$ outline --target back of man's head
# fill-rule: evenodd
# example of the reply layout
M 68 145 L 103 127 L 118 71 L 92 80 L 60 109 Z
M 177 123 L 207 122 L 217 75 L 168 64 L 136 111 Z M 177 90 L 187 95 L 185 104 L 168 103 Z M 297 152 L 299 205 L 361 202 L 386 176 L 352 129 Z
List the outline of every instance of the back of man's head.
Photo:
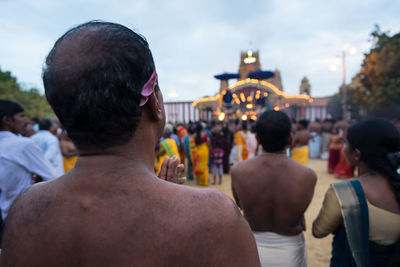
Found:
M 40 120 L 38 124 L 39 124 L 39 129 L 41 130 L 45 130 L 50 131 L 51 126 L 52 128 L 53 122 L 52 124 L 51 120 L 47 119 L 44 119 Z
M 131 30 L 121 25 L 112 23 L 95 21 L 80 25 L 70 30 L 61 37 L 57 41 L 46 59 L 46 63 L 43 73 L 43 80 L 47 99 L 71 139 L 79 149 L 102 149 L 126 143 L 130 140 L 135 131 L 141 116 L 142 108 L 139 104 L 141 99 L 141 90 L 152 74 L 155 68 L 151 52 L 145 39 Z
M 302 129 L 307 129 L 308 125 L 309 125 L 309 121 L 304 119 L 300 120 L 298 124 L 300 125 Z
M 16 114 L 24 111 L 23 107 L 19 104 L 15 102 L 7 100 L 4 100 L 0 99 L 0 129 L 4 128 L 3 127 L 2 123 L 3 117 L 7 117 L 11 118 Z
M 256 123 L 256 134 L 265 152 L 278 152 L 283 150 L 287 144 L 288 144 L 291 132 L 291 123 L 289 117 L 284 113 L 280 111 L 266 111 L 259 117 Z

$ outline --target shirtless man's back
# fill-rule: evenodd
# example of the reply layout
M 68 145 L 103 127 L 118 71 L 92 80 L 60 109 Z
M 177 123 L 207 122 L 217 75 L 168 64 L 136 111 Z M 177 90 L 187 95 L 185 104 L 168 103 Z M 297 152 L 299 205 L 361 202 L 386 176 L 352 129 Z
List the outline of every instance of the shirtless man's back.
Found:
M 240 163 L 234 166 L 232 173 L 232 184 L 239 206 L 243 209 L 245 217 L 254 231 L 273 232 L 284 235 L 294 235 L 299 233 L 304 230 L 303 217 L 304 213 L 311 201 L 316 181 L 315 173 L 310 169 L 302 165 L 287 157 L 286 154 L 273 154 L 263 153 L 257 157 Z
M 11 211 L 6 227 L 7 231 L 5 235 L 2 266 L 182 266 L 257 266 L 258 257 L 255 251 L 255 244 L 248 225 L 231 200 L 222 194 L 212 190 L 198 190 L 173 184 L 153 177 L 124 175 L 117 172 L 100 173 L 103 169 L 90 173 L 79 169 L 84 158 L 79 160 L 75 169 L 53 183 L 38 184 L 23 194 Z
M 261 115 L 256 124 L 256 133 L 258 141 L 262 144 L 264 153 L 252 159 L 241 162 L 232 168 L 232 191 L 238 206 L 242 208 L 245 216 L 255 234 L 261 260 L 263 266 L 277 265 L 284 266 L 302 266 L 306 265 L 304 240 L 302 233 L 305 229 L 304 213 L 311 201 L 316 183 L 316 175 L 310 168 L 306 167 L 287 157 L 286 150 L 291 142 L 291 122 L 284 112 L 268 111 Z
M 47 99 L 77 148 L 80 156 L 74 168 L 54 182 L 37 184 L 24 192 L 14 204 L 5 223 L 0 266 L 233 266 L 260 266 L 256 245 L 249 226 L 232 201 L 226 196 L 214 190 L 199 190 L 169 182 L 178 181 L 177 174 L 182 167 L 178 165 L 178 161 L 169 159 L 159 178 L 154 174 L 155 147 L 163 132 L 165 121 L 164 105 L 151 52 L 145 39 L 122 25 L 104 22 L 91 22 L 74 27 L 58 40 L 46 60 L 46 68 L 43 75 Z

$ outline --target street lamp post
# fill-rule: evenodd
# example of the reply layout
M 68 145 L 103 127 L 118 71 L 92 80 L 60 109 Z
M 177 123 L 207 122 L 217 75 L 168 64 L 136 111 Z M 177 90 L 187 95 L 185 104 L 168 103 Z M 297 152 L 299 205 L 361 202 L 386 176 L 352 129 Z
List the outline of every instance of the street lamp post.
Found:
M 341 88 L 343 96 L 342 100 L 342 104 L 343 120 L 347 120 L 350 119 L 347 102 L 347 95 L 346 76 L 346 50 L 345 48 L 342 52 L 342 79 L 343 77 Z M 354 47 L 350 47 L 352 48 L 348 49 L 348 54 L 353 55 L 357 53 L 357 49 Z M 331 70 L 333 71 L 337 70 L 335 65 L 331 65 Z M 335 61 L 334 64 L 338 64 Z
M 342 85 L 343 103 L 342 101 L 343 115 L 343 120 L 347 121 L 348 119 L 347 100 L 347 95 L 346 76 L 346 69 L 345 58 L 346 54 L 344 50 L 342 52 L 342 74 L 343 80 Z

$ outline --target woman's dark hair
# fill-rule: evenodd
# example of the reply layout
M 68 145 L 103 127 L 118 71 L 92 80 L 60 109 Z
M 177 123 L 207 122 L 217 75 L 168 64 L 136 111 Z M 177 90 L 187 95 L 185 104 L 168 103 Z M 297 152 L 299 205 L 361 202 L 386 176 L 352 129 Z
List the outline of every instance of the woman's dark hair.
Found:
M 201 133 L 203 129 L 203 127 L 201 123 L 199 122 L 197 122 L 195 128 L 195 134 L 196 132 L 195 141 L 196 145 L 200 145 L 201 143 L 201 137 L 202 139 Z
M 288 144 L 291 132 L 291 122 L 288 116 L 284 112 L 278 111 L 266 111 L 259 117 L 256 123 L 256 134 L 260 141 L 263 148 L 266 152 L 278 152 L 284 149 L 287 144 Z
M 400 134 L 393 124 L 382 119 L 369 119 L 354 124 L 347 129 L 347 140 L 351 147 L 360 151 L 362 159 L 369 168 L 389 178 L 396 195 L 398 201 L 400 204 Z
M 79 149 L 105 148 L 126 143 L 133 136 L 141 116 L 142 107 L 139 106 L 142 88 L 155 69 L 151 52 L 145 39 L 128 28 L 118 24 L 106 22 L 93 21 L 74 27 L 58 39 L 46 59 L 46 63 L 43 72 L 43 79 L 47 99 L 61 123 L 67 131 L 69 136 Z

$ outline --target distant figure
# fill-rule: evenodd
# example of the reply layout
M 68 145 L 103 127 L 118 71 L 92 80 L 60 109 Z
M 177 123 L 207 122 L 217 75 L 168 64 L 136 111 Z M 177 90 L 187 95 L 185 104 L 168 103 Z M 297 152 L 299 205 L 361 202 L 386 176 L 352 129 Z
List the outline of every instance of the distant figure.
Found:
M 0 209 L 1 213 L 0 220 L 0 234 L 1 236 L 3 226 L 2 222 L 7 218 L 11 206 L 17 197 L 33 183 L 33 174 L 45 181 L 54 179 L 57 175 L 50 163 L 44 156 L 40 148 L 30 139 L 19 135 L 25 132 L 25 127 L 29 124 L 29 120 L 25 115 L 24 110 L 21 105 L 15 102 L 6 100 L 0 100 Z
M 258 141 L 262 144 L 264 152 L 255 158 L 243 161 L 233 166 L 232 171 L 232 192 L 237 204 L 243 211 L 245 217 L 249 223 L 256 239 L 261 262 L 263 266 L 306 266 L 306 249 L 303 234 L 305 227 L 304 213 L 311 202 L 316 182 L 316 176 L 313 170 L 298 163 L 286 156 L 286 148 L 291 144 L 291 122 L 285 113 L 278 111 L 267 111 L 260 116 L 256 124 L 256 133 Z
M 321 126 L 322 147 L 321 159 L 326 160 L 328 159 L 329 155 L 329 144 L 330 140 L 331 132 L 333 128 L 333 125 L 330 119 L 325 119 Z
M 308 125 L 308 121 L 306 120 L 300 120 L 298 124 L 297 125 L 297 129 L 295 134 L 293 140 L 291 151 L 291 155 L 292 159 L 304 165 L 308 165 L 309 150 L 308 146 L 309 142 L 312 137 L 310 133 L 307 129 Z
M 344 142 L 343 144 L 342 142 L 341 149 L 339 160 L 334 170 L 334 173 L 337 178 L 342 178 L 342 179 L 355 177 L 354 176 L 354 166 L 348 163 L 348 162 L 345 157 L 343 152 L 344 150 Z M 335 127 L 339 129 L 340 130 L 339 134 L 340 134 L 343 140 L 345 139 L 347 132 L 348 123 L 344 121 L 340 121 L 336 123 Z
M 211 147 L 210 142 L 209 135 L 205 132 L 202 123 L 198 122 L 195 127 L 195 132 L 193 136 L 190 141 L 190 147 L 191 159 L 193 168 L 194 178 L 196 180 L 197 184 L 201 185 L 208 186 L 209 173 L 209 169 L 208 165 L 209 163 L 210 147 Z
M 337 128 L 332 128 L 332 133 L 330 137 L 329 148 L 328 168 L 328 172 L 332 174 L 338 163 L 339 162 L 342 144 L 342 138 L 339 134 Z
M 48 160 L 49 160 L 56 172 L 57 176 L 60 176 L 64 174 L 63 160 L 60 145 L 58 138 L 53 134 L 55 132 L 54 127 L 55 129 L 53 122 L 48 119 L 43 119 L 39 121 L 39 130 L 37 133 L 30 137 L 41 149 Z
M 171 124 L 167 124 L 164 129 L 164 133 L 160 143 L 159 145 L 159 149 L 157 154 L 158 158 L 158 165 L 157 172 L 158 174 L 161 170 L 162 163 L 166 157 L 167 157 L 171 158 L 175 156 L 180 162 L 180 156 L 179 152 L 178 145 L 175 140 L 171 138 L 172 133 L 173 131 L 173 127 Z
M 316 122 L 314 122 L 309 125 L 308 129 L 311 135 L 311 138 L 309 142 L 309 154 L 310 158 L 320 158 L 322 147 L 321 127 L 320 123 Z
M 221 140 L 216 141 L 216 145 L 213 149 L 211 153 L 212 161 L 213 182 L 213 185 L 217 184 L 216 183 L 216 178 L 218 175 L 219 179 L 219 184 L 222 184 L 223 167 L 223 163 L 224 151 L 222 148 L 222 144 Z
M 315 237 L 321 238 L 333 233 L 332 252 L 330 266 L 334 267 L 351 266 L 400 266 L 400 134 L 392 124 L 381 119 L 371 119 L 358 122 L 349 127 L 345 136 L 344 155 L 349 164 L 360 168 L 360 177 L 357 179 L 335 183 L 327 190 L 320 213 L 313 223 L 312 232 Z
M 163 133 L 166 118 L 162 94 L 151 52 L 145 39 L 131 30 L 119 24 L 95 21 L 80 25 L 70 30 L 57 41 L 47 57 L 43 77 L 46 97 L 77 148 L 80 155 L 74 168 L 57 180 L 32 186 L 22 194 L 11 209 L 4 230 L 0 267 L 41 266 L 147 266 L 260 266 L 256 244 L 250 228 L 231 199 L 216 190 L 201 189 L 175 184 L 183 182 L 175 175 L 184 168 L 175 160 L 165 160 L 158 178 L 154 171 L 155 147 Z
M 61 151 L 63 156 L 63 160 L 64 172 L 67 172 L 73 168 L 78 158 L 78 154 L 79 154 L 77 149 L 71 140 L 68 136 L 65 130 L 63 130 L 60 136 L 60 143 Z
M 248 151 L 248 159 L 254 158 L 256 155 L 258 147 L 258 142 L 256 138 L 255 130 L 255 126 L 254 124 L 251 128 L 251 131 L 247 139 L 246 143 L 246 147 Z

